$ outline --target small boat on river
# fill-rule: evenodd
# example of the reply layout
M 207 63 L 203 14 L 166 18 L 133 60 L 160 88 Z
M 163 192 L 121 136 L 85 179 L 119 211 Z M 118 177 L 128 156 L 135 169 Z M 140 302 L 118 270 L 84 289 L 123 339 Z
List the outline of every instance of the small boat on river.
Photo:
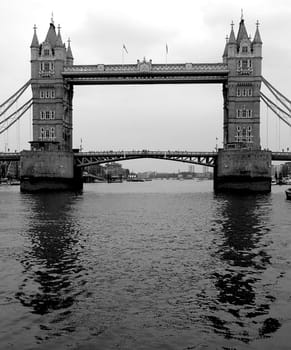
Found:
M 286 199 L 291 200 L 291 188 L 289 188 L 285 191 L 286 195 Z

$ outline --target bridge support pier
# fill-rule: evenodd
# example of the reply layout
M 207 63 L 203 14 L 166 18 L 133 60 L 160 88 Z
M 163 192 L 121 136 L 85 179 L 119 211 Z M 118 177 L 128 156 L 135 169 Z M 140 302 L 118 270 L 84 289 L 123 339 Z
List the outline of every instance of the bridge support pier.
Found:
M 241 150 L 219 150 L 216 166 L 214 172 L 214 190 L 220 192 L 232 191 L 249 192 L 271 192 L 271 162 L 272 156 L 270 151 L 239 149 Z
M 60 191 L 79 191 L 83 189 L 82 174 L 82 170 L 76 167 L 75 165 L 73 152 L 54 151 L 22 151 L 20 157 L 20 190 L 23 192 Z

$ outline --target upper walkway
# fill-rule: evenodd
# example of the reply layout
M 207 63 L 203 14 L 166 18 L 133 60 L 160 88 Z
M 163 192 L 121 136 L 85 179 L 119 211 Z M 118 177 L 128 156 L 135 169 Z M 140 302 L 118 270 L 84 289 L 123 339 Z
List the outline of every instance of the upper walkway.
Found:
M 229 71 L 227 65 L 223 63 L 193 63 L 171 64 L 153 64 L 151 60 L 147 61 L 137 61 L 137 64 L 125 64 L 107 65 L 103 64 L 93 65 L 76 65 L 65 67 L 62 73 L 67 82 L 76 85 L 84 85 L 93 84 L 97 85 L 112 84 L 166 84 L 189 83 L 222 83 L 227 81 Z

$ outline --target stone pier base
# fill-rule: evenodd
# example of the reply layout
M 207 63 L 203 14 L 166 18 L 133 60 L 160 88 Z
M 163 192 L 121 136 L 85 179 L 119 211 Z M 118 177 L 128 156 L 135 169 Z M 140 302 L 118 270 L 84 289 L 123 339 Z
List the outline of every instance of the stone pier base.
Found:
M 271 151 L 251 150 L 243 150 L 219 150 L 218 155 L 217 164 L 214 173 L 214 187 L 215 191 L 229 191 L 252 192 L 271 192 Z
M 83 185 L 82 180 L 82 174 L 81 169 L 75 167 L 74 160 L 74 152 L 48 151 L 22 151 L 20 158 L 20 190 L 23 192 L 57 191 L 77 191 L 82 190 Z

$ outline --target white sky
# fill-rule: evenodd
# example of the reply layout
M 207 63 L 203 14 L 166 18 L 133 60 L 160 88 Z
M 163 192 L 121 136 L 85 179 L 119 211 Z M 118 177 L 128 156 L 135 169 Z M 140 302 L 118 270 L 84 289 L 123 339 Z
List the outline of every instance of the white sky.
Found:
M 221 62 L 225 43 L 225 36 L 229 34 L 231 20 L 235 23 L 234 29 L 237 34 L 242 5 L 247 31 L 253 38 L 256 20 L 260 21 L 260 31 L 263 42 L 263 76 L 290 99 L 291 57 L 291 2 L 286 0 L 246 0 L 242 2 L 230 0 L 145 0 L 91 0 L 51 0 L 47 2 L 39 0 L 0 0 L 1 87 L 0 92 L 0 104 L 30 78 L 30 48 L 33 32 L 33 24 L 37 25 L 37 33 L 40 42 L 44 41 L 53 11 L 56 26 L 60 23 L 63 41 L 70 37 L 75 64 L 122 63 L 122 44 L 126 45 L 128 53 L 124 55 L 125 63 L 136 63 L 136 59 L 152 59 L 154 63 L 165 63 L 166 42 L 169 48 L 168 63 L 194 63 Z M 223 110 L 222 85 L 211 85 L 85 86 L 74 86 L 74 147 L 79 147 L 82 138 L 84 151 L 133 149 L 213 151 L 218 137 L 218 147 L 222 146 Z M 273 150 L 291 147 L 291 131 L 283 123 L 279 123 L 272 113 L 268 112 L 268 141 L 267 136 L 267 108 L 261 103 L 261 142 L 263 147 L 267 146 Z M 0 138 L 0 152 L 6 149 L 17 150 L 28 149 L 31 136 L 31 117 L 28 113 L 14 128 Z M 124 162 L 124 166 L 136 171 L 151 170 L 183 170 L 189 167 L 180 163 L 148 160 Z

